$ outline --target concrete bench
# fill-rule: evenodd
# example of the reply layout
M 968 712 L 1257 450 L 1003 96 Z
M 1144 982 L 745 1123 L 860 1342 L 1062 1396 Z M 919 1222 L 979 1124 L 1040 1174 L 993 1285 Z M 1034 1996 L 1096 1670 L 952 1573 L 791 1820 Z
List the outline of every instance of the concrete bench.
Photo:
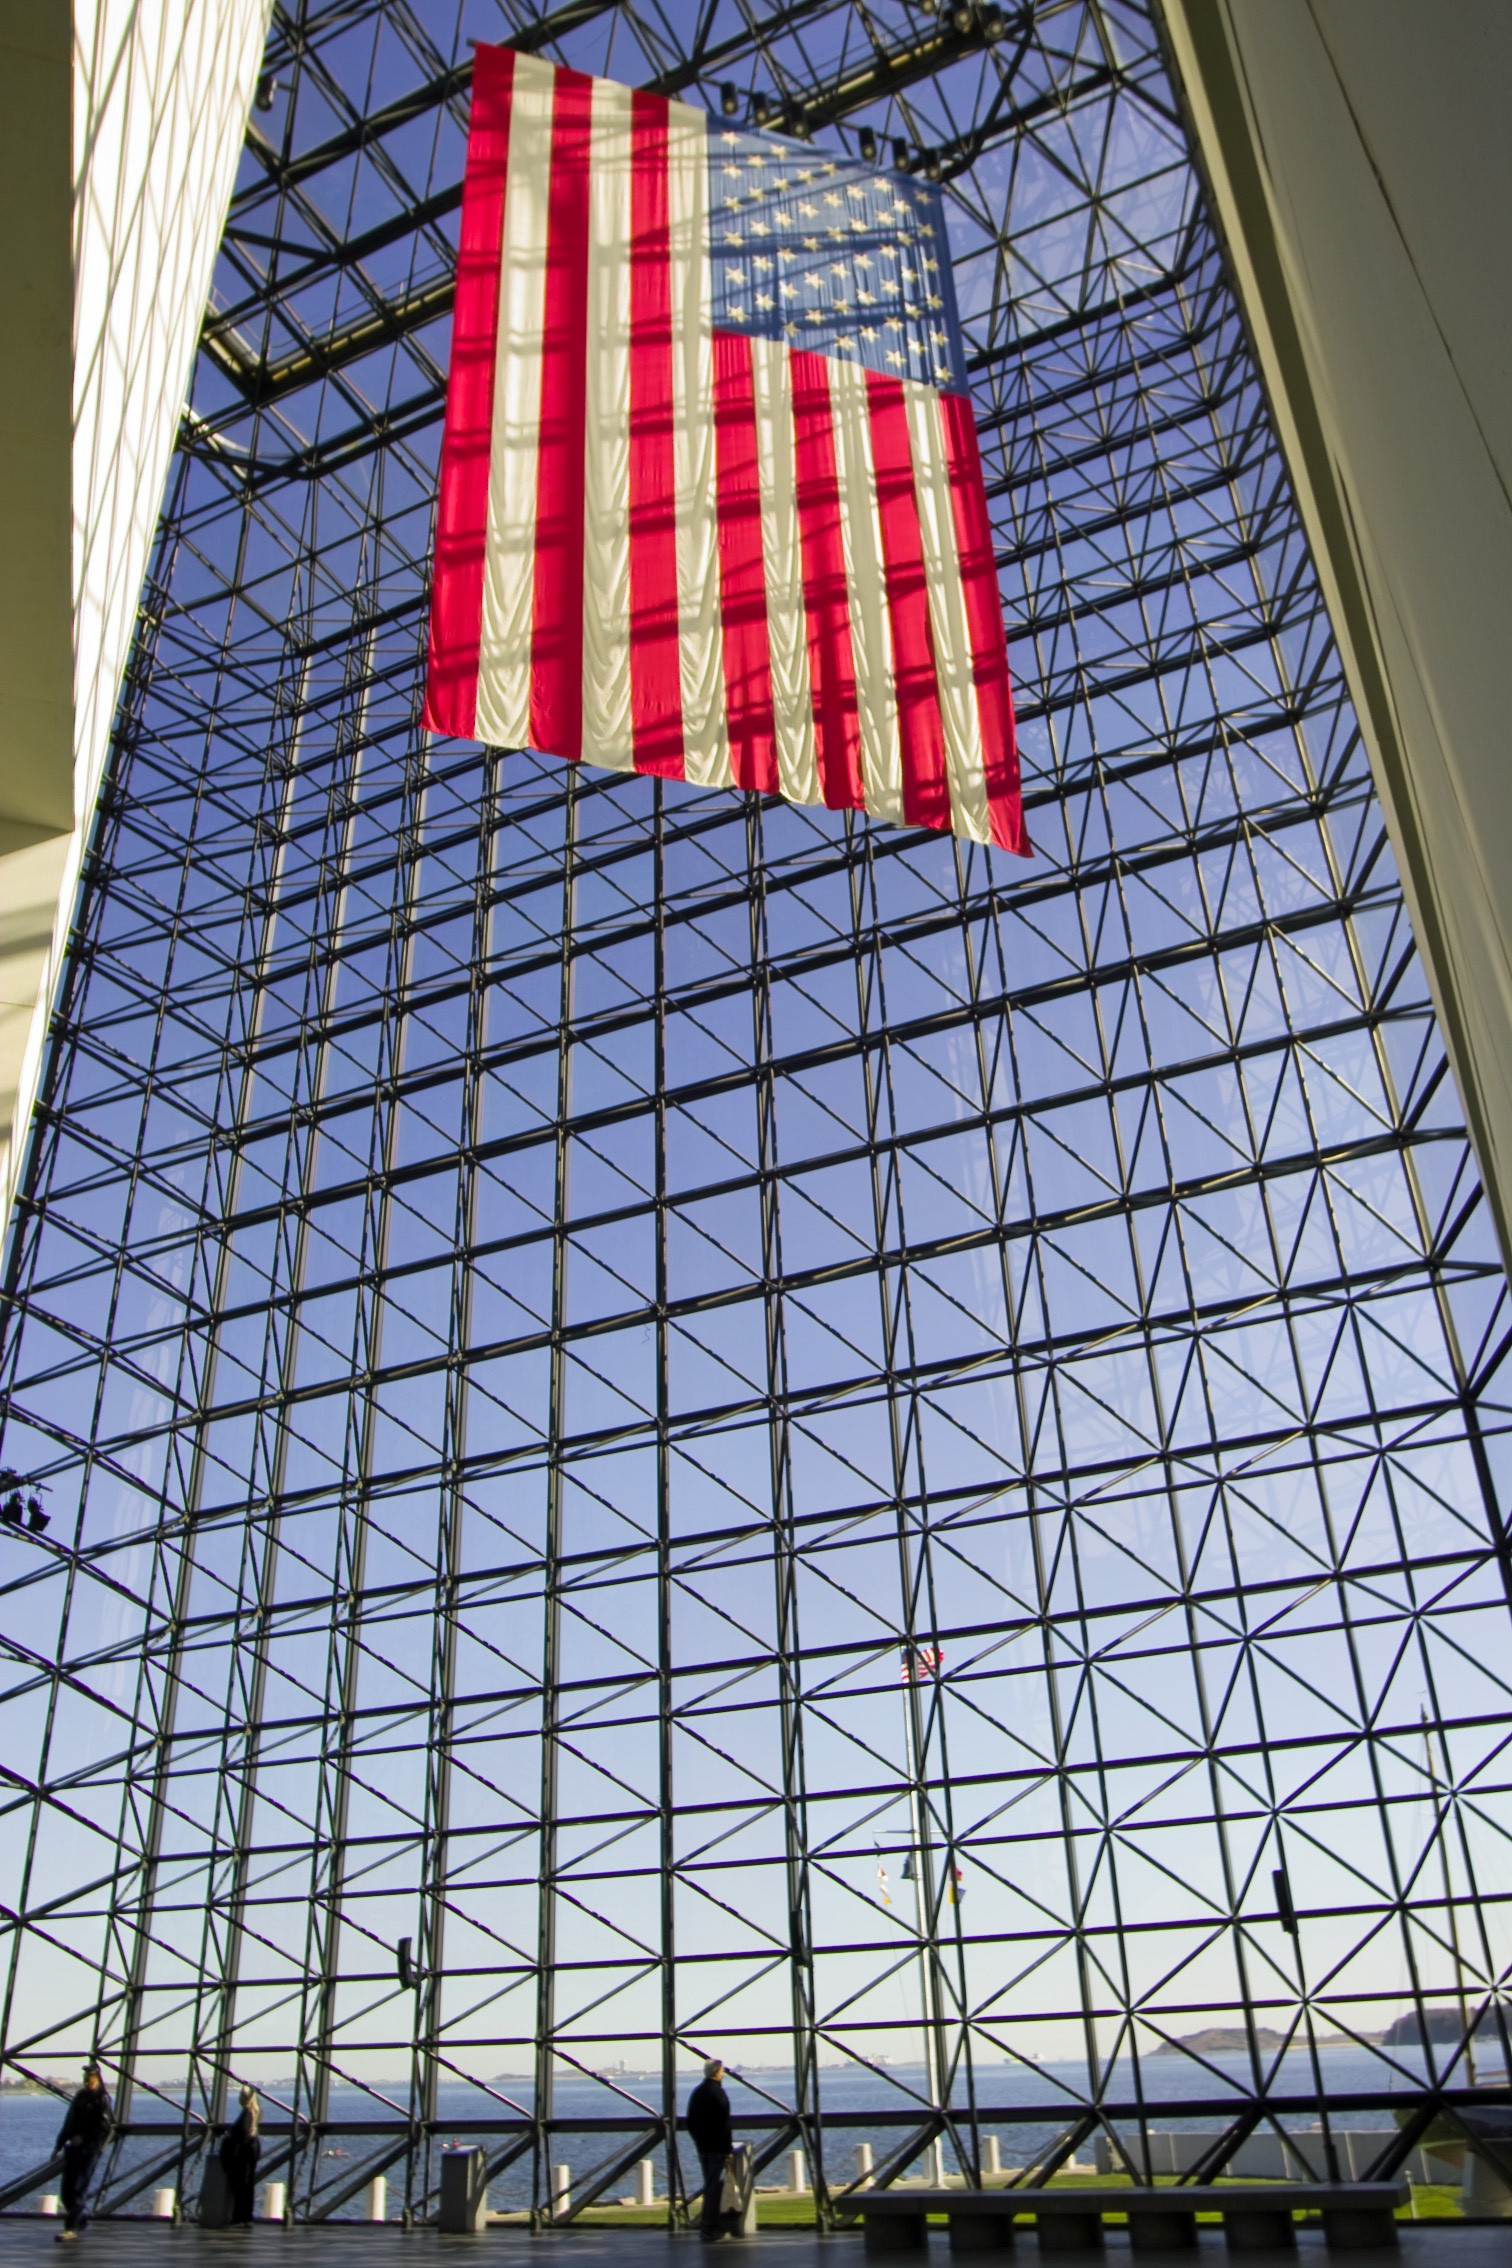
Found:
M 865 2253 L 870 2257 L 926 2250 L 928 2215 L 945 2215 L 953 2253 L 999 2251 L 1013 2245 L 1015 2219 L 1033 2219 L 1041 2252 L 1088 2251 L 1103 2246 L 1105 2214 L 1126 2215 L 1133 2250 L 1189 2249 L 1197 2243 L 1197 2213 L 1221 2214 L 1228 2247 L 1236 2251 L 1271 2251 L 1295 2247 L 1295 2213 L 1319 2213 L 1330 2249 L 1357 2250 L 1397 2243 L 1395 2209 L 1409 2201 L 1406 2182 L 1339 2183 L 1042 2189 L 861 2191 L 851 2193 L 844 2205 L 863 2219 Z

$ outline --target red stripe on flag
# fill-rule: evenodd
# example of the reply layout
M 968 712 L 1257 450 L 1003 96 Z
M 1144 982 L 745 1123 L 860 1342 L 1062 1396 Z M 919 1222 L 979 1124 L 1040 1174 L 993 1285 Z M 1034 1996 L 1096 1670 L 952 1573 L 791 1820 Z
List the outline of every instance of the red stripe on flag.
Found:
M 736 785 L 749 792 L 780 793 L 771 686 L 757 432 L 750 340 L 743 334 L 716 331 L 713 342 L 717 465 L 717 500 L 726 714 L 731 763 Z
M 940 707 L 930 621 L 928 589 L 914 481 L 912 455 L 902 381 L 871 370 L 867 375 L 868 410 L 893 647 L 901 752 L 904 820 L 909 824 L 948 829 L 952 824 L 944 726 Z
M 632 97 L 630 348 L 629 523 L 631 713 L 635 770 L 680 778 L 684 773 L 677 551 L 667 99 L 638 89 Z
M 555 83 L 547 234 L 532 637 L 531 742 L 540 751 L 579 761 L 582 736 L 583 556 L 591 78 L 559 67 Z
M 509 48 L 481 46 L 477 49 L 460 223 L 455 307 L 439 480 L 424 726 L 431 731 L 468 736 L 474 733 L 486 539 L 501 257 L 514 55 Z
M 820 783 L 825 804 L 832 809 L 865 808 L 854 660 L 850 628 L 839 493 L 827 371 L 824 358 L 804 349 L 790 352 L 798 506 L 812 696 Z
M 943 392 L 941 402 L 957 545 L 972 652 L 992 839 L 999 847 L 1025 855 L 1031 854 L 1020 798 L 1020 778 L 1000 593 L 973 412 L 968 397 Z

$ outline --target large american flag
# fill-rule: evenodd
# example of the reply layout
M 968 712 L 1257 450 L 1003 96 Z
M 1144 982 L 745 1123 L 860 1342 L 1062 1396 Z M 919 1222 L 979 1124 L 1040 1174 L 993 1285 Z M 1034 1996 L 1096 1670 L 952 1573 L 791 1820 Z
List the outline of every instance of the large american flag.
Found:
M 495 46 L 477 51 L 438 510 L 426 723 L 431 729 L 609 766 L 815 802 L 1027 852 L 999 592 L 938 190 L 776 136 L 728 129 L 691 107 Z

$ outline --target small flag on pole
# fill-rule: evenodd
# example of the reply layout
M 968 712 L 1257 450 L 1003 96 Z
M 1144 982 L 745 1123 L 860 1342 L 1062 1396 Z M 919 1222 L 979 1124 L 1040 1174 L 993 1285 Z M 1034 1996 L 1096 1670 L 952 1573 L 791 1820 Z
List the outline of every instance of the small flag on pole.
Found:
M 476 51 L 439 496 L 425 721 L 430 729 L 612 767 L 846 808 L 1027 854 L 999 589 L 938 189 L 767 134 L 726 128 L 694 108 L 499 47 Z
M 943 1647 L 923 1645 L 904 1649 L 901 1658 L 899 1680 L 902 1684 L 927 1682 L 930 1677 L 939 1675 L 943 1668 Z

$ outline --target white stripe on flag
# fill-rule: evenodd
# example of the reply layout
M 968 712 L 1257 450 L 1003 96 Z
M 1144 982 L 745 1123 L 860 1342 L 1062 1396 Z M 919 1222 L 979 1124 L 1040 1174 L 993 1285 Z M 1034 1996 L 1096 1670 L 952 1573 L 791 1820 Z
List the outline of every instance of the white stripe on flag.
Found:
M 767 599 L 771 691 L 781 793 L 787 800 L 808 805 L 821 802 L 808 655 L 797 488 L 790 366 L 787 346 L 753 335 L 750 341 Z
M 827 364 L 856 685 L 866 811 L 870 817 L 898 823 L 903 819 L 902 763 L 893 654 L 864 369 L 835 359 Z
M 905 380 L 903 386 L 913 463 L 915 498 L 920 522 L 940 708 L 944 729 L 953 832 L 985 844 L 990 834 L 983 750 L 968 624 L 956 542 L 945 435 L 939 397 L 933 389 Z
M 555 67 L 517 51 L 514 58 L 503 236 L 485 569 L 478 669 L 476 727 L 478 738 L 505 747 L 522 747 L 529 742 L 538 444 Z
M 583 755 L 599 766 L 630 770 L 634 754 L 631 704 L 629 471 L 632 191 L 632 96 L 629 88 L 605 79 L 593 80 L 590 157 L 584 477 Z
M 668 194 L 673 372 L 673 436 L 685 779 L 700 785 L 733 786 L 725 712 L 718 542 L 716 439 L 713 412 L 712 283 L 708 233 L 708 153 L 704 114 L 674 100 L 668 103 Z

